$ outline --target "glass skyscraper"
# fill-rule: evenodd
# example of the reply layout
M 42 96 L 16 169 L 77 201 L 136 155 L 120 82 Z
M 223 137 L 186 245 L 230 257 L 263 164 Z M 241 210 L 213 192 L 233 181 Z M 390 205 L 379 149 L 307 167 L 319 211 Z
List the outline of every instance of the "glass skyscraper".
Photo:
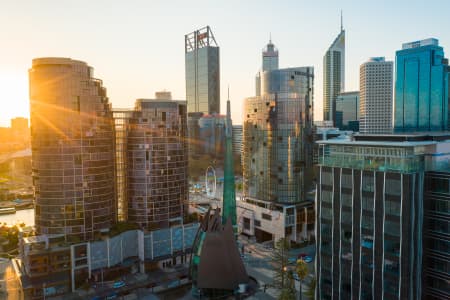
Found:
M 448 60 L 444 58 L 444 53 L 443 48 L 439 46 L 437 39 L 430 38 L 425 40 L 417 41 L 403 44 L 402 50 L 396 51 L 396 68 L 394 130 L 398 132 L 434 131 L 449 130 L 449 115 L 448 76 L 449 71 Z
M 335 121 L 336 127 L 342 130 L 349 130 L 358 131 L 359 129 L 360 110 L 359 107 L 359 91 L 354 91 L 350 92 L 346 92 L 339 94 L 336 100 L 336 117 Z
M 219 53 L 219 48 L 212 32 L 209 26 L 208 26 L 185 35 L 185 64 L 186 86 L 187 113 L 200 112 L 207 114 L 220 113 L 220 76 Z
M 261 72 L 267 71 L 276 70 L 279 68 L 279 55 L 278 50 L 275 46 L 270 39 L 269 42 L 263 50 L 262 53 L 262 70 L 258 72 L 256 76 L 255 81 L 256 96 L 260 96 L 261 92 Z
M 243 187 L 243 200 L 238 202 L 237 209 L 239 217 L 238 224 L 244 233 L 255 237 L 260 241 L 269 240 L 277 240 L 283 237 L 293 241 L 307 239 L 312 233 L 312 219 L 313 202 L 308 200 L 308 191 L 311 185 L 312 175 L 312 150 L 313 94 L 314 72 L 313 67 L 303 67 L 280 69 L 272 69 L 278 66 L 278 54 L 274 45 L 270 41 L 262 54 L 262 71 L 257 74 L 256 96 L 245 99 L 244 106 L 244 117 L 242 141 Z
M 323 58 L 323 120 L 330 121 L 335 125 L 336 104 L 336 98 L 341 92 L 345 90 L 345 31 L 341 24 L 341 30 L 339 34 L 328 49 Z

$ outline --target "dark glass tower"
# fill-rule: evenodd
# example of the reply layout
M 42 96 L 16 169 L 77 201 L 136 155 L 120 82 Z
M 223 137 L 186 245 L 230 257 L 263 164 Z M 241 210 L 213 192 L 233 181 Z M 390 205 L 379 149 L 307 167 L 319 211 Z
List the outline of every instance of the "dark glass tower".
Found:
M 220 77 L 219 48 L 213 34 L 209 26 L 207 26 L 186 35 L 185 36 L 185 64 L 186 86 L 187 113 L 200 112 L 207 114 L 220 113 Z
M 449 114 L 448 75 L 449 71 L 448 60 L 444 58 L 444 53 L 443 48 L 438 45 L 438 39 L 429 39 L 403 44 L 402 50 L 396 51 L 396 71 L 395 94 L 394 117 L 394 131 L 399 132 L 440 131 L 449 129 Z

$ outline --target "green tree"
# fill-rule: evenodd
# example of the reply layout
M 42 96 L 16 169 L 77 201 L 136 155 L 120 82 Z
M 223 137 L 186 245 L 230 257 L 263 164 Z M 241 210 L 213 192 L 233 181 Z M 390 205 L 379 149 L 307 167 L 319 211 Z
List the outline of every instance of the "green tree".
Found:
M 308 267 L 306 263 L 303 259 L 298 259 L 297 262 L 295 271 L 297 274 L 300 282 L 299 287 L 300 285 L 299 292 L 299 299 L 302 299 L 302 283 L 303 281 L 307 276 L 309 272 Z
M 295 299 L 295 288 L 292 273 L 288 271 L 288 260 L 290 245 L 289 240 L 282 238 L 276 242 L 274 251 L 272 253 L 272 261 L 274 265 L 275 274 L 274 274 L 272 286 L 279 291 L 278 299 L 283 300 L 291 300 Z
M 306 296 L 307 295 L 309 299 L 314 300 L 315 298 L 316 280 L 316 279 L 317 278 L 313 277 L 308 286 L 308 288 L 306 292 Z

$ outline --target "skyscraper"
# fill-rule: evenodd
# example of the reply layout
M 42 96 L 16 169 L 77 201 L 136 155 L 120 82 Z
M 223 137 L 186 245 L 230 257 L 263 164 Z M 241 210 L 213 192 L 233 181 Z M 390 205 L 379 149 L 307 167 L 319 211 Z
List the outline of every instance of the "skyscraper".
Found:
M 317 299 L 448 299 L 448 274 L 443 271 L 448 263 L 449 242 L 447 214 L 443 212 L 450 199 L 449 179 L 450 161 L 450 136 L 448 132 L 430 135 L 356 135 L 351 139 L 339 138 L 319 141 L 319 173 L 316 198 L 317 217 L 316 238 L 318 279 L 316 293 Z
M 245 99 L 244 105 L 243 142 L 242 160 L 243 164 L 243 201 L 238 202 L 238 223 L 244 233 L 255 236 L 259 240 L 286 238 L 296 241 L 307 237 L 307 225 L 301 222 L 308 218 L 303 218 L 307 207 L 312 208 L 312 202 L 307 202 L 307 193 L 311 184 L 312 174 L 312 146 L 313 95 L 314 69 L 310 66 L 262 71 L 261 76 L 261 95 Z
M 128 207 L 128 221 L 138 224 L 147 229 L 165 228 L 170 226 L 183 224 L 183 218 L 187 211 L 186 207 L 188 199 L 187 174 L 186 112 L 186 105 L 184 101 L 179 101 L 159 99 L 137 99 L 133 113 L 128 121 L 127 144 L 127 185 Z
M 114 127 L 111 108 L 102 81 L 93 77 L 93 69 L 83 62 L 66 58 L 38 58 L 33 60 L 32 67 L 29 71 L 33 182 L 35 191 L 35 223 L 38 234 L 63 234 L 68 238 L 75 236 L 82 239 L 93 239 L 95 234 L 107 230 L 116 222 L 116 209 L 114 154 Z
M 207 26 L 185 35 L 185 63 L 186 85 L 186 93 L 187 109 L 188 113 L 199 112 L 206 114 L 220 113 L 220 77 L 219 48 L 213 34 L 209 26 Z
M 430 38 L 425 40 L 417 41 L 403 44 L 402 50 L 396 51 L 396 68 L 395 101 L 394 128 L 396 132 L 433 131 L 450 130 L 449 105 L 449 98 L 448 91 L 449 87 L 448 76 L 449 71 L 448 61 L 444 56 L 444 52 L 442 47 L 440 47 L 437 39 Z
M 373 134 L 392 133 L 392 89 L 393 67 L 393 62 L 389 61 L 385 61 L 385 57 L 374 57 L 360 66 L 360 133 Z
M 269 42 L 266 46 L 262 51 L 261 56 L 262 54 L 262 69 L 256 75 L 255 81 L 256 87 L 255 85 L 256 96 L 260 96 L 261 94 L 261 73 L 265 71 L 279 70 L 278 69 L 278 50 L 272 42 L 272 37 L 271 39 L 270 37 Z
M 345 90 L 345 31 L 342 24 L 342 16 L 341 18 L 341 29 L 339 34 L 328 49 L 323 58 L 323 120 L 330 121 L 335 125 L 336 99 L 339 94 Z
M 359 131 L 359 122 L 360 118 L 359 105 L 359 91 L 355 91 L 351 92 L 344 92 L 338 95 L 336 102 L 336 118 L 335 122 L 337 127 L 341 130 L 348 130 Z

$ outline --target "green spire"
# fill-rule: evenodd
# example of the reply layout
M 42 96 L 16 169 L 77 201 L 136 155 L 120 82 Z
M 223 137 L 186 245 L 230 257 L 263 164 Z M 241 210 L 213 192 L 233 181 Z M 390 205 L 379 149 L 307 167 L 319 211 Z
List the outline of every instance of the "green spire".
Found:
M 236 225 L 236 201 L 235 192 L 234 169 L 233 155 L 232 138 L 232 128 L 230 108 L 229 91 L 229 87 L 228 90 L 227 110 L 226 131 L 225 151 L 224 172 L 223 200 L 223 206 L 222 223 L 225 224 L 228 218 L 231 218 L 231 222 L 234 228 Z

